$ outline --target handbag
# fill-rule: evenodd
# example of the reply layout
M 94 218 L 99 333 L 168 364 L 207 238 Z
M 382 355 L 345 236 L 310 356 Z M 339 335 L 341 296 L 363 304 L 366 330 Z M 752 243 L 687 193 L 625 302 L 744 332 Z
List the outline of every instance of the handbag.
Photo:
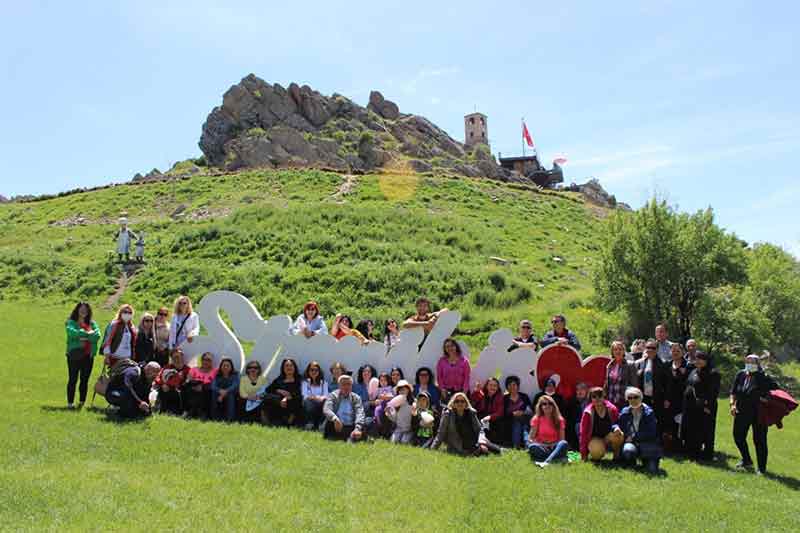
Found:
M 97 394 L 102 395 L 104 398 L 110 381 L 110 377 L 108 371 L 108 366 L 104 366 L 101 374 L 98 378 L 94 386 L 94 392 L 92 398 L 92 405 Z

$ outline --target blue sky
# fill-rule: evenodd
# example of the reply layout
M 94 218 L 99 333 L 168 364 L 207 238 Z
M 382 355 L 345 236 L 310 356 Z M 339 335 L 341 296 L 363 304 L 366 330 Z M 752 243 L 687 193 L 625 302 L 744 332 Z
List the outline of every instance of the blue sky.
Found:
M 770 240 L 800 256 L 800 182 L 796 157 L 800 152 L 800 69 L 799 4 L 795 2 L 467 2 L 215 2 L 196 0 L 189 2 L 5 2 L 0 20 L 0 98 L 3 108 L 0 132 L 0 195 L 42 193 L 129 179 L 135 173 L 201 154 L 197 145 L 203 120 L 227 88 L 251 72 L 272 83 L 303 82 L 326 94 L 339 92 L 364 105 L 371 89 L 377 89 L 407 112 L 425 115 L 458 139 L 463 139 L 463 115 L 476 108 L 487 114 L 492 151 L 512 155 L 520 151 L 520 117 L 524 116 L 544 161 L 561 152 L 568 154 L 567 182 L 596 177 L 620 200 L 637 207 L 655 193 L 686 211 L 712 206 L 721 224 L 749 242 Z

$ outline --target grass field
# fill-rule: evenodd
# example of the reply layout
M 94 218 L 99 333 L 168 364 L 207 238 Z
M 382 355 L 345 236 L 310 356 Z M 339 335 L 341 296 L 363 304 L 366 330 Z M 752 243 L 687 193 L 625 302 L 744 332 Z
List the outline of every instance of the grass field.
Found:
M 318 434 L 258 427 L 197 422 L 159 416 L 140 422 L 119 424 L 105 419 L 103 399 L 96 403 L 98 410 L 65 411 L 65 371 L 63 322 L 70 307 L 30 299 L 24 303 L 0 302 L 0 345 L 5 349 L 0 416 L 3 444 L 0 448 L 0 529 L 7 531 L 184 530 L 407 531 L 411 530 L 588 531 L 635 530 L 660 531 L 797 531 L 800 517 L 800 414 L 791 415 L 784 430 L 770 430 L 770 475 L 762 478 L 731 470 L 738 458 L 730 434 L 731 425 L 723 404 L 718 421 L 719 461 L 711 467 L 665 459 L 663 477 L 651 478 L 642 473 L 589 464 L 558 465 L 542 472 L 522 452 L 472 460 L 380 442 L 356 446 L 324 442 Z M 786 371 L 798 373 L 796 365 Z

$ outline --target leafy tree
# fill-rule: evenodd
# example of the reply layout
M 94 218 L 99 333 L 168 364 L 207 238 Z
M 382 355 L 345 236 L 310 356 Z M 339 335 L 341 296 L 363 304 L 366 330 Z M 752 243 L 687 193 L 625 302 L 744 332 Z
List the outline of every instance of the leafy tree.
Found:
M 623 309 L 629 314 L 633 331 L 638 335 L 649 335 L 657 322 L 664 321 L 670 323 L 682 339 L 690 338 L 698 303 L 708 289 L 728 284 L 743 283 L 746 279 L 746 260 L 742 243 L 734 236 L 726 233 L 714 223 L 713 211 L 708 209 L 692 214 L 678 213 L 664 202 L 653 199 L 638 211 L 631 213 L 618 212 L 609 219 L 601 249 L 601 266 L 596 272 L 594 282 L 601 305 L 611 310 Z
M 791 255 L 779 247 L 771 244 L 759 243 L 754 246 L 749 265 L 748 272 L 755 299 L 765 307 L 772 324 L 778 342 L 796 349 L 800 348 L 800 263 Z
M 774 330 L 765 308 L 757 300 L 751 287 L 735 286 L 724 286 L 708 290 L 697 306 L 695 334 L 703 339 L 708 343 L 706 350 L 710 353 L 718 352 L 723 347 L 730 352 L 742 354 L 759 352 L 771 346 L 775 340 Z

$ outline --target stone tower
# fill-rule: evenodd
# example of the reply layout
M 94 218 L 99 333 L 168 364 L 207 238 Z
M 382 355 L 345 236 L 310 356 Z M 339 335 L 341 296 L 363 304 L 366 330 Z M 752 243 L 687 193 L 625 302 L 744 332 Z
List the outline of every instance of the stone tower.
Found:
M 489 145 L 488 136 L 487 119 L 486 115 L 478 112 L 475 112 L 464 116 L 465 132 L 465 140 L 464 144 L 468 147 L 471 147 L 477 144 L 482 144 Z

